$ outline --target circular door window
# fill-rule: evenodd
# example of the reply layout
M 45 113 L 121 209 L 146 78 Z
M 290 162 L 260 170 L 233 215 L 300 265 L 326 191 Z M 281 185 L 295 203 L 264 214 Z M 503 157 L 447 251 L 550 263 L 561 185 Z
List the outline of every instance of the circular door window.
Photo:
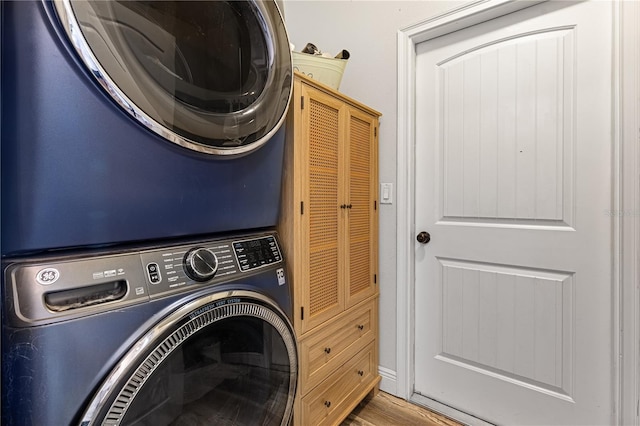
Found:
M 216 425 L 221 424 L 286 426 L 291 418 L 297 375 L 297 359 L 295 342 L 290 323 L 273 303 L 257 293 L 238 291 L 231 295 L 205 297 L 185 305 L 162 321 L 140 339 L 114 369 L 97 393 L 83 417 L 81 425 Z
M 251 151 L 266 142 L 283 123 L 292 90 L 292 66 L 288 40 L 281 15 L 274 1 L 207 1 L 56 0 L 56 9 L 69 38 L 91 74 L 120 106 L 143 125 L 168 140 L 196 151 L 222 155 L 237 154 Z

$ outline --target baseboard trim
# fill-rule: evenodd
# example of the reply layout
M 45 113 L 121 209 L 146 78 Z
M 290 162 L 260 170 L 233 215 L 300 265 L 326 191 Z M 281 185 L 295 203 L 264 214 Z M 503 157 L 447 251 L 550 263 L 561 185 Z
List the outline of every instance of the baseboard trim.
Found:
M 380 366 L 379 365 L 378 372 L 382 379 L 380 383 L 380 390 L 393 395 L 397 397 L 397 386 L 396 371 Z

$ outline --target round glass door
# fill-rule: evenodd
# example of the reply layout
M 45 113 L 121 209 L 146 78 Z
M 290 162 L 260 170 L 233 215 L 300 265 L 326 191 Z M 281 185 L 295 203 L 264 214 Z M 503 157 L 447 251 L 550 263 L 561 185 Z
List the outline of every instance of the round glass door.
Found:
M 291 417 L 297 377 L 297 357 L 294 337 L 289 323 L 278 308 L 265 298 L 254 293 L 238 291 L 222 298 L 211 296 L 189 303 L 161 322 L 136 343 L 107 379 L 83 416 L 83 425 L 211 425 L 287 425 Z
M 274 1 L 208 1 L 56 0 L 56 10 L 70 40 L 90 72 L 117 103 L 144 126 L 172 142 L 200 152 L 223 155 L 244 153 L 261 146 L 275 133 L 284 120 L 292 89 L 292 66 L 288 40 L 280 12 Z

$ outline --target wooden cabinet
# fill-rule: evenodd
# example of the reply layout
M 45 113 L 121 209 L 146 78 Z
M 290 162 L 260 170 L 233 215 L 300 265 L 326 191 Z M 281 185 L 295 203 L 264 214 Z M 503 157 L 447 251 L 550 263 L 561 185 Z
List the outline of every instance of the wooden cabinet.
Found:
M 378 238 L 377 159 L 379 113 L 319 83 L 296 73 L 288 123 L 281 219 L 279 230 L 294 294 L 294 325 L 298 340 L 299 362 L 299 378 L 294 420 L 299 425 L 338 424 L 371 390 L 376 390 L 380 379 L 377 373 Z M 355 367 L 357 375 L 353 377 L 349 374 Z
M 304 370 L 299 370 L 299 391 L 305 392 L 315 387 L 356 352 L 367 344 L 377 339 L 377 299 L 372 299 L 362 305 L 350 310 L 344 315 L 320 327 L 318 331 L 311 333 L 305 338 L 300 341 L 298 347 L 300 364 L 305 366 Z
M 375 342 L 372 342 L 333 372 L 327 379 L 302 398 L 296 408 L 301 414 L 299 424 L 306 425 L 337 424 L 341 423 L 358 403 L 369 393 L 373 383 L 377 385 L 377 360 Z

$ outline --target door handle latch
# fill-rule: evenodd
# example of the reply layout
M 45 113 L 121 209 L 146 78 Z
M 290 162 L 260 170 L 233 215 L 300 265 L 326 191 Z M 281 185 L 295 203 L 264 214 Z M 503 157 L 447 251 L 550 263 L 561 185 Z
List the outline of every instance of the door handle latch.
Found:
M 430 242 L 431 238 L 429 233 L 424 231 L 423 231 L 419 233 L 416 238 L 418 242 L 422 244 L 426 244 Z

